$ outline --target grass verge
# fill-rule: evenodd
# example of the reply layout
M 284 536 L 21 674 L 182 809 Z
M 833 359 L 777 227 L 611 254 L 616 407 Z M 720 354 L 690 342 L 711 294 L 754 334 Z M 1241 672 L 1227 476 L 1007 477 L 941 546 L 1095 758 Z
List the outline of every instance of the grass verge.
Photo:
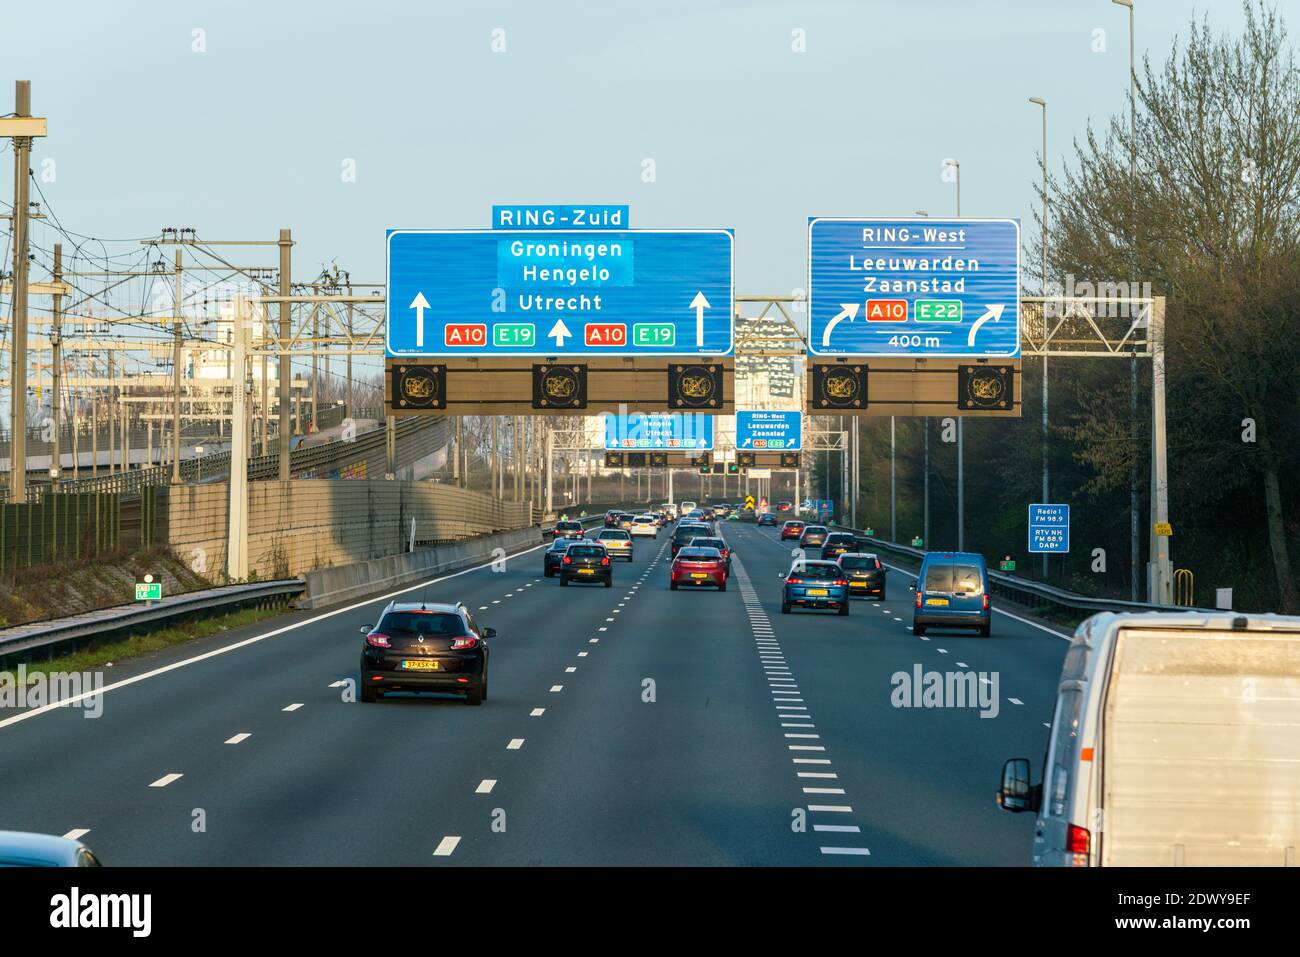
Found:
M 161 650 L 199 638 L 206 637 L 284 614 L 287 610 L 282 607 L 244 608 L 227 614 L 191 621 L 159 630 L 88 648 L 57 657 L 51 660 L 27 664 L 28 680 L 40 673 L 88 671 L 114 664 L 138 655 Z M 16 666 L 0 671 L 16 682 Z

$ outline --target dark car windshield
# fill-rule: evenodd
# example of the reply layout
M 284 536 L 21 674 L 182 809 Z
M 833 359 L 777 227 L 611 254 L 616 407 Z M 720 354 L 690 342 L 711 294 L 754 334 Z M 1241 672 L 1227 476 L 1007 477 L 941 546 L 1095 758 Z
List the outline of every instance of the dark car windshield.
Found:
M 701 537 L 701 533 L 706 533 L 711 530 L 702 525 L 679 525 L 674 534 L 674 539 L 679 539 L 688 540 L 695 537 Z
M 799 568 L 794 569 L 794 576 L 806 579 L 834 579 L 840 577 L 841 569 L 833 563 L 808 563 Z
M 392 612 L 384 616 L 378 630 L 389 634 L 396 632 L 429 635 L 462 635 L 469 629 L 458 615 L 446 613 L 412 612 Z
M 856 537 L 849 533 L 832 533 L 827 538 L 827 544 L 856 543 Z
M 607 554 L 603 547 L 592 545 L 573 545 L 567 550 L 566 556 L 584 558 L 603 557 Z
M 689 547 L 679 550 L 677 558 L 685 560 L 696 560 L 721 559 L 721 554 L 718 549 L 714 548 L 698 547 Z

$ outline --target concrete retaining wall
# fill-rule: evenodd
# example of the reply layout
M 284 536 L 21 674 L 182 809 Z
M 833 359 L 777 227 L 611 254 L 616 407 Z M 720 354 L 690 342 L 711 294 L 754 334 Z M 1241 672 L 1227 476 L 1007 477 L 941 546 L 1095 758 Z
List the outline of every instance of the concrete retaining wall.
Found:
M 434 575 L 491 561 L 498 553 L 497 548 L 508 554 L 543 542 L 540 528 L 532 527 L 485 536 L 333 568 L 325 568 L 307 572 L 304 576 L 306 589 L 297 606 L 312 609 L 357 599 L 388 590 Z
M 533 521 L 528 503 L 502 501 L 486 494 L 430 482 L 367 480 L 297 480 L 254 482 L 249 484 L 249 567 L 261 578 L 288 578 L 316 569 L 356 563 L 404 552 L 414 517 L 416 544 L 461 539 L 530 526 Z M 216 577 L 226 565 L 228 489 L 225 483 L 176 487 L 169 490 L 169 545 L 175 553 L 198 571 Z

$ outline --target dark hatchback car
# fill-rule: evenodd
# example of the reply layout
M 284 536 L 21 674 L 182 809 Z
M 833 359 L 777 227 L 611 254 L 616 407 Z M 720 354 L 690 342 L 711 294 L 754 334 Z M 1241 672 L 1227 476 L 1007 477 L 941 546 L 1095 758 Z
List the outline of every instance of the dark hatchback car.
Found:
M 770 512 L 763 512 L 758 515 L 756 524 L 759 526 L 776 526 L 776 517 L 774 513 Z
M 711 525 L 695 522 L 689 522 L 684 519 L 675 529 L 671 541 L 671 553 L 674 557 L 680 549 L 690 544 L 695 537 L 710 537 L 714 531 Z
M 568 539 L 558 538 L 543 552 L 543 569 L 544 577 L 554 577 L 559 570 L 562 558 L 572 542 Z
M 487 698 L 489 649 L 488 640 L 495 637 L 495 629 L 480 628 L 464 604 L 390 602 L 377 625 L 361 629 L 365 636 L 360 662 L 360 700 L 369 703 L 390 691 L 463 693 L 469 705 L 478 705 Z
M 605 588 L 612 587 L 612 561 L 608 551 L 601 543 L 572 543 L 562 557 L 559 568 L 560 586 L 567 586 L 574 581 L 603 584 Z
M 554 530 L 554 537 L 557 539 L 579 539 L 585 537 L 585 530 L 581 522 L 575 521 L 561 521 L 556 523 Z
M 828 534 L 822 547 L 821 554 L 821 559 L 835 561 L 840 555 L 854 550 L 857 545 L 857 536 L 851 533 L 833 532 Z
M 840 554 L 837 561 L 849 583 L 850 596 L 874 597 L 883 602 L 886 597 L 886 570 L 876 554 L 870 553 L 849 552 Z

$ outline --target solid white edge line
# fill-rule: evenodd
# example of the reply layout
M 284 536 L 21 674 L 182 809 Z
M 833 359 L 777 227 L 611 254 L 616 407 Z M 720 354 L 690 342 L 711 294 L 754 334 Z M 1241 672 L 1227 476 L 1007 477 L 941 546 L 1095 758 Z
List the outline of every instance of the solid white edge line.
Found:
M 391 592 L 370 598 L 224 646 L 220 648 L 106 685 L 96 690 L 83 693 L 0 720 L 0 729 L 57 708 L 67 707 L 91 697 L 134 684 L 186 666 L 218 656 L 288 632 L 306 626 L 405 594 L 433 584 L 487 568 L 491 568 L 494 561 L 428 580 Z M 549 546 L 547 542 L 506 557 L 505 562 Z

